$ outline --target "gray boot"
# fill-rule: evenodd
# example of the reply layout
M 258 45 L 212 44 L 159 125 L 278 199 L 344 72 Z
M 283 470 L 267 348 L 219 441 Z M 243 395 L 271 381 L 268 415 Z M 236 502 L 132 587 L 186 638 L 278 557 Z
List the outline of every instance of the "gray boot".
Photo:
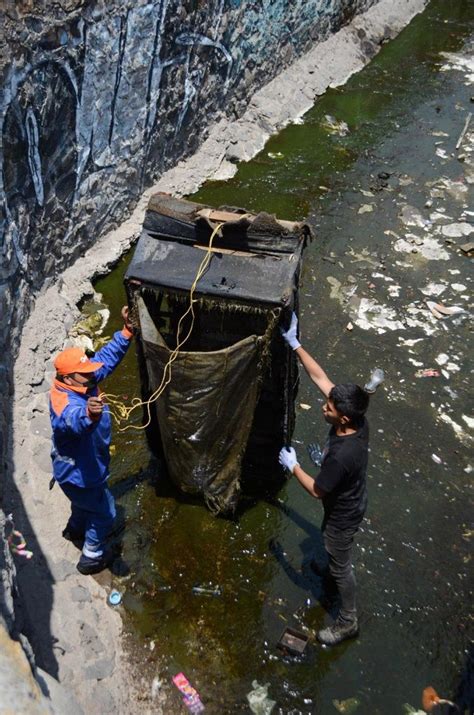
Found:
M 351 621 L 346 621 L 338 617 L 334 623 L 328 627 L 319 631 L 317 635 L 318 640 L 325 645 L 335 645 L 347 639 L 355 637 L 358 635 L 358 623 L 357 618 Z

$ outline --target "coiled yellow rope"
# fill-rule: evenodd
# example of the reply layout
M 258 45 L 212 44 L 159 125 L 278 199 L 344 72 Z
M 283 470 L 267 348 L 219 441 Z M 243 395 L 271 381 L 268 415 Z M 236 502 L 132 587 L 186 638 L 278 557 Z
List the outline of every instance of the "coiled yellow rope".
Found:
M 177 333 L 177 346 L 171 353 L 168 361 L 164 368 L 161 383 L 148 399 L 144 402 L 139 398 L 133 398 L 130 407 L 123 403 L 116 395 L 108 393 L 101 393 L 102 399 L 106 400 L 111 415 L 118 427 L 118 431 L 123 432 L 129 429 L 142 430 L 148 427 L 151 421 L 151 404 L 157 401 L 171 381 L 171 366 L 178 356 L 181 349 L 191 335 L 195 321 L 194 306 L 195 301 L 194 295 L 197 285 L 209 266 L 212 256 L 212 242 L 223 224 L 219 223 L 214 229 L 210 238 L 206 253 L 198 269 L 196 276 L 190 289 L 190 305 L 178 322 Z M 121 427 L 123 422 L 128 421 L 132 412 L 137 408 L 146 406 L 147 412 L 147 422 L 142 425 L 129 424 Z M 192 317 L 190 327 L 185 337 L 180 339 L 182 323 L 189 313 Z

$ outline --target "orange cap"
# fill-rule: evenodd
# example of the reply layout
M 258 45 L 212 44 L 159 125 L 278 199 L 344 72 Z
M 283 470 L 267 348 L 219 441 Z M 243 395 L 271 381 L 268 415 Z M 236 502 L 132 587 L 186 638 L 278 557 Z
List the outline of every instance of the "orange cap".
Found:
M 58 374 L 62 375 L 66 375 L 74 373 L 86 373 L 93 372 L 102 367 L 104 363 L 100 362 L 93 362 L 88 358 L 83 349 L 76 347 L 72 347 L 64 350 L 57 355 L 54 361 L 54 366 Z

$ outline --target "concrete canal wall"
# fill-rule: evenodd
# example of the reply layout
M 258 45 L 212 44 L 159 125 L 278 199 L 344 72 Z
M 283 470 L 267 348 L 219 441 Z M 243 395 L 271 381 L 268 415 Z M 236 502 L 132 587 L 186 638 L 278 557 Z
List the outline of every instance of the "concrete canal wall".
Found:
M 258 152 L 268 135 L 307 109 L 328 86 L 342 83 L 353 72 L 359 69 L 426 4 L 423 0 L 214 0 L 110 0 L 61 0 L 55 4 L 42 0 L 19 0 L 4 3 L 1 44 L 1 176 L 3 197 L 0 236 L 0 457 L 3 475 L 0 488 L 0 503 L 7 512 L 14 508 L 17 523 L 34 544 L 35 559 L 48 569 L 48 556 L 43 551 L 35 509 L 41 501 L 31 480 L 48 476 L 47 415 L 44 411 L 48 359 L 61 345 L 80 298 L 91 291 L 90 280 L 120 256 L 138 232 L 149 186 L 181 192 L 189 191 L 210 176 L 229 176 L 237 162 Z M 4 538 L 0 552 L 0 628 L 17 639 L 36 630 L 30 619 L 20 620 L 21 598 L 15 585 L 15 568 Z M 53 608 L 54 577 L 49 574 L 51 586 L 42 589 L 42 614 Z M 13 664 L 19 682 L 25 683 L 25 671 Z M 4 683 L 0 668 L 0 693 L 11 687 L 11 679 Z M 4 534 L 4 515 L 0 510 L 0 534 Z M 135 210 L 127 228 L 119 226 Z M 34 655 L 23 637 L 31 663 Z M 16 380 L 13 369 L 18 354 Z

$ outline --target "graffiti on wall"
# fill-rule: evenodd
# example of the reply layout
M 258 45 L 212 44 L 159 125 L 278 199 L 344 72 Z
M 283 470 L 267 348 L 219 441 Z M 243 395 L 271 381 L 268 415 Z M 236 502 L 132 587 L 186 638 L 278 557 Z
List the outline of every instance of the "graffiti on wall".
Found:
M 45 217 L 70 229 L 75 206 L 84 201 L 97 184 L 98 176 L 105 175 L 108 179 L 120 162 L 146 166 L 151 140 L 161 119 L 160 103 L 164 79 L 171 68 L 180 68 L 179 78 L 181 86 L 174 89 L 179 102 L 174 130 L 175 136 L 182 129 L 190 109 L 197 100 L 206 71 L 218 72 L 223 69 L 223 91 L 231 73 L 233 61 L 231 52 L 216 38 L 223 9 L 223 0 L 216 2 L 217 21 L 209 34 L 187 31 L 178 32 L 172 41 L 165 42 L 169 0 L 162 0 L 129 10 L 124 15 L 107 18 L 102 22 L 80 24 L 80 40 L 61 52 L 38 50 L 28 64 L 18 69 L 13 63 L 7 79 L 2 126 L 2 179 L 4 194 L 4 220 L 2 281 L 17 270 L 27 272 L 28 256 L 32 248 L 32 235 L 44 222 Z M 80 66 L 74 58 L 77 45 L 82 46 L 84 59 Z
M 3 217 L 0 227 L 0 287 L 17 274 L 34 286 L 65 267 L 105 229 L 120 220 L 143 190 L 165 169 L 196 148 L 201 133 L 218 111 L 242 112 L 251 93 L 276 73 L 280 56 L 286 63 L 314 42 L 315 33 L 327 33 L 348 8 L 361 9 L 377 0 L 266 0 L 216 0 L 192 3 L 181 0 L 138 0 L 133 3 L 107 3 L 101 10 L 94 6 L 63 27 L 51 29 L 52 41 L 27 42 L 23 51 L 14 53 L 6 75 L 1 109 Z

